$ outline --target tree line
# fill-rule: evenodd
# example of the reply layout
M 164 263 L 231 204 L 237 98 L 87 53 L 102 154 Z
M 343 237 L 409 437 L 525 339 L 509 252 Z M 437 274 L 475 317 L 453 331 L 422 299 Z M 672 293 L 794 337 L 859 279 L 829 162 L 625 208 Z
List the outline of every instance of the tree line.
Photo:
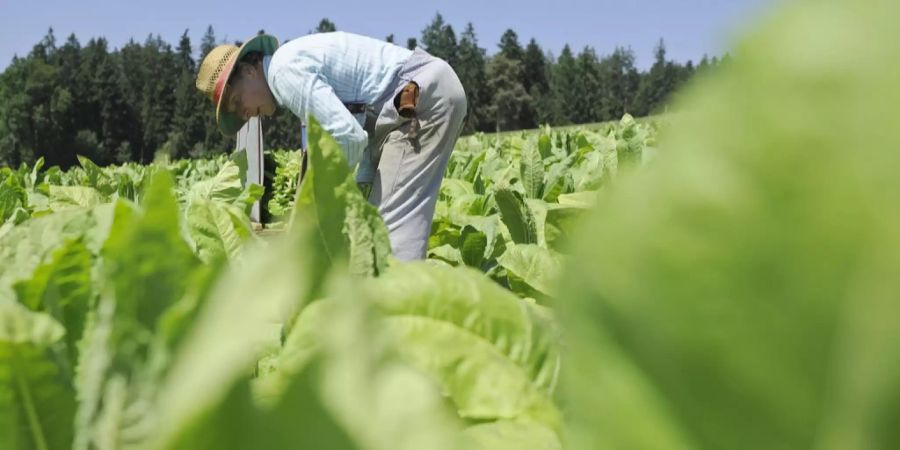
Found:
M 105 38 L 92 38 L 83 46 L 73 34 L 59 45 L 52 30 L 23 57 L 15 57 L 0 76 L 0 165 L 16 166 L 43 157 L 47 164 L 66 168 L 77 164 L 76 154 L 86 156 L 101 165 L 128 162 L 149 163 L 159 151 L 176 158 L 200 158 L 232 150 L 233 140 L 217 132 L 213 109 L 193 85 L 200 60 L 219 43 L 211 25 L 200 40 L 198 60 L 186 30 L 175 47 L 153 34 L 142 43 L 131 40 L 120 48 L 111 50 Z M 627 112 L 639 117 L 661 110 L 673 92 L 696 73 L 721 64 L 724 60 L 704 57 L 696 66 L 690 61 L 684 64 L 667 59 L 665 43 L 659 40 L 650 69 L 642 72 L 635 65 L 635 55 L 629 48 L 618 47 L 609 55 L 600 56 L 589 46 L 576 53 L 567 44 L 557 57 L 541 48 L 533 38 L 523 46 L 514 30 L 507 30 L 500 39 L 497 52 L 491 56 L 480 45 L 471 22 L 460 35 L 438 13 L 419 38 L 408 38 L 404 46 L 411 49 L 419 46 L 452 64 L 467 92 L 469 109 L 464 133 L 530 129 L 542 124 L 559 125 L 587 123 L 617 119 Z M 298 148 L 300 121 L 284 108 L 278 108 L 275 115 L 263 123 L 268 148 Z M 313 32 L 336 31 L 336 24 L 324 18 Z M 394 34 L 384 39 L 394 43 Z

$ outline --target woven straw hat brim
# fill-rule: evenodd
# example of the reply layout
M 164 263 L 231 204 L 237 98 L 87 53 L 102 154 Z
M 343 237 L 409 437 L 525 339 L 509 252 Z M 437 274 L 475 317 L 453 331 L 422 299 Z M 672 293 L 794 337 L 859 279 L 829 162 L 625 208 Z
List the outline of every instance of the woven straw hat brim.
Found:
M 225 77 L 226 85 L 216 105 L 216 120 L 220 132 L 227 136 L 234 136 L 246 122 L 238 114 L 226 111 L 222 109 L 223 101 L 228 97 L 227 88 L 227 82 L 230 78 L 235 67 L 240 59 L 248 53 L 255 51 L 259 52 L 266 56 L 273 55 L 278 47 L 278 42 L 276 38 L 272 36 L 263 34 L 255 36 L 244 43 L 239 49 L 236 56 L 229 65 L 222 73 L 219 77 Z

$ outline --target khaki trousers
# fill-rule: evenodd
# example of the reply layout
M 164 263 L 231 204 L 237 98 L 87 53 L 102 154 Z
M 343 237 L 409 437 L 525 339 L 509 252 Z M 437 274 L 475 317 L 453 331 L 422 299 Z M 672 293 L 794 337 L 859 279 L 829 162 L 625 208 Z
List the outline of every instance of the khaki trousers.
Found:
M 357 179 L 362 185 L 372 183 L 368 198 L 369 202 L 378 207 L 388 229 L 393 253 L 399 260 L 408 261 L 425 258 L 435 208 L 442 179 L 453 148 L 461 131 L 467 108 L 466 96 L 458 77 L 448 63 L 417 49 L 397 74 L 395 82 L 389 90 L 391 94 L 373 106 L 366 124 L 370 139 L 364 158 L 370 158 L 377 167 L 373 180 Z M 394 102 L 395 97 L 410 80 L 416 82 L 420 89 L 416 112 L 417 128 L 412 124 L 412 120 L 399 115 Z

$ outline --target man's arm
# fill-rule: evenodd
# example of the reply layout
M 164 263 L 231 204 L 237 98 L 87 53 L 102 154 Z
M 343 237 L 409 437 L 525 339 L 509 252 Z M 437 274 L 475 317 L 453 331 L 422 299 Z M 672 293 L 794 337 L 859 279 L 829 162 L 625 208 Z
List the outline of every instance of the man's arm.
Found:
M 311 114 L 321 123 L 322 127 L 332 135 L 344 151 L 351 169 L 359 162 L 368 143 L 368 135 L 326 82 L 319 75 L 282 67 L 278 73 L 274 74 L 271 90 L 279 103 L 287 107 L 304 121 L 307 113 Z

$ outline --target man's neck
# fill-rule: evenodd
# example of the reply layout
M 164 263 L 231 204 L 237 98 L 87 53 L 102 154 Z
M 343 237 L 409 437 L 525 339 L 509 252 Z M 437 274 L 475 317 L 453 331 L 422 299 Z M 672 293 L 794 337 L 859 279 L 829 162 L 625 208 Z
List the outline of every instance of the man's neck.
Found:
M 271 55 L 266 55 L 268 56 L 263 56 L 261 64 L 264 76 L 267 80 L 268 71 L 269 65 L 271 61 Z
M 273 93 L 271 92 L 271 88 L 268 83 L 268 71 L 272 56 L 268 55 L 263 57 L 261 63 L 263 76 L 270 98 L 274 105 L 278 104 L 275 98 Z

